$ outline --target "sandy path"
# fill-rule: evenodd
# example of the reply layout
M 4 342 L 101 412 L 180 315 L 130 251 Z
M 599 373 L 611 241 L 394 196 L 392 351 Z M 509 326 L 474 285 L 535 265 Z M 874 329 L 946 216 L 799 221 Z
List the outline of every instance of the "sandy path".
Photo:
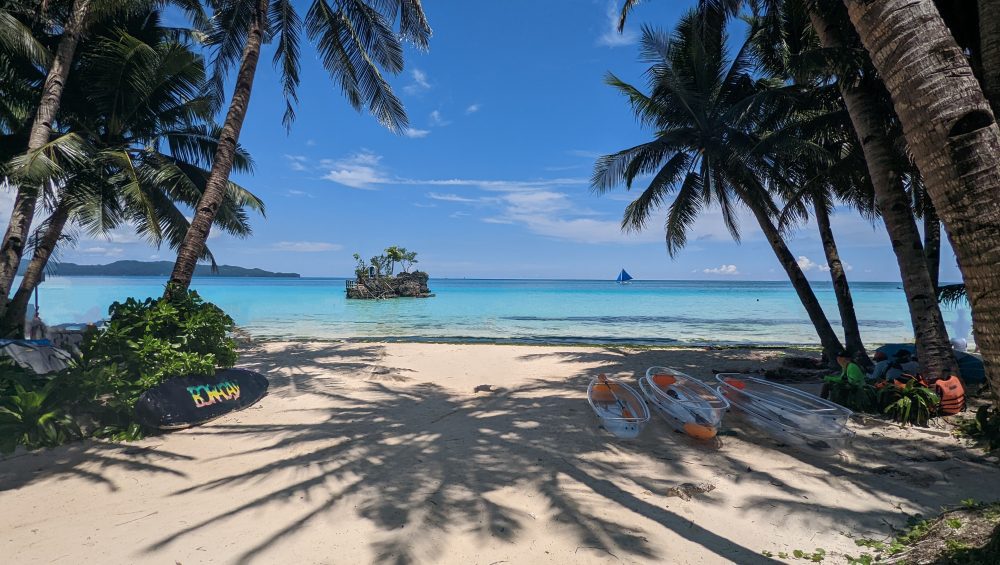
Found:
M 731 420 L 735 431 L 714 448 L 695 444 L 654 420 L 636 443 L 615 442 L 597 427 L 583 394 L 589 377 L 599 371 L 637 371 L 658 363 L 709 377 L 712 370 L 736 370 L 773 362 L 782 352 L 734 350 L 664 350 L 628 352 L 596 348 L 407 344 L 271 343 L 242 355 L 240 365 L 266 373 L 272 380 L 271 393 L 256 406 L 201 427 L 126 445 L 86 442 L 0 461 L 0 557 L 9 563 L 441 563 L 770 562 L 760 553 L 822 548 L 829 552 L 859 553 L 844 532 L 885 534 L 887 525 L 905 522 L 904 513 L 931 513 L 965 498 L 995 500 L 998 468 L 939 430 L 903 431 L 893 427 L 861 427 L 851 457 L 820 458 L 777 447 Z M 687 482 L 710 482 L 716 489 L 687 501 L 666 495 L 669 488 Z M 473 392 L 483 384 L 494 385 L 494 392 Z

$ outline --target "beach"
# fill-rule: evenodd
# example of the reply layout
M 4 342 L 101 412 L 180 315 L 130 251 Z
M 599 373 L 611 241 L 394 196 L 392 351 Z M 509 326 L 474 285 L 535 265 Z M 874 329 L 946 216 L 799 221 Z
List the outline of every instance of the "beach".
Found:
M 599 428 L 586 400 L 586 383 L 601 371 L 633 378 L 655 364 L 669 366 L 708 380 L 715 371 L 745 371 L 774 366 L 793 349 L 639 348 L 470 344 L 306 342 L 255 342 L 244 347 L 237 365 L 263 373 L 271 381 L 269 394 L 256 405 L 201 426 L 125 444 L 89 440 L 0 459 L 0 554 L 10 563 L 652 563 L 772 563 L 765 554 L 822 548 L 827 555 L 860 554 L 852 536 L 884 538 L 914 514 L 932 515 L 965 499 L 993 500 L 998 463 L 953 437 L 940 421 L 925 429 L 904 429 L 882 422 L 852 422 L 858 435 L 848 453 L 823 457 L 778 446 L 729 415 L 725 433 L 713 444 L 695 443 L 654 419 L 635 442 L 618 441 Z

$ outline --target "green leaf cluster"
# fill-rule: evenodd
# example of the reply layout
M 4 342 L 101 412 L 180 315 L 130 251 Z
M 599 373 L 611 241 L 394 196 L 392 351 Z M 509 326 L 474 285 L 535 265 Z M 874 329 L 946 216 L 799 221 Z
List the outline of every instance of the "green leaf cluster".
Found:
M 879 403 L 884 407 L 883 412 L 891 417 L 897 422 L 904 426 L 910 424 L 921 426 L 926 426 L 928 421 L 934 414 L 936 408 L 940 401 L 939 396 L 932 390 L 920 384 L 915 380 L 911 380 L 904 387 L 888 386 L 879 391 Z
M 9 453 L 19 444 L 31 449 L 55 446 L 87 435 L 122 440 L 139 439 L 146 433 L 134 420 L 135 405 L 142 393 L 170 377 L 186 375 L 212 375 L 216 368 L 230 368 L 237 359 L 235 341 L 229 337 L 234 327 L 234 321 L 218 307 L 205 301 L 194 291 L 173 293 L 170 298 L 138 300 L 132 298 L 112 305 L 106 326 L 87 335 L 81 348 L 82 356 L 69 368 L 54 375 L 40 376 L 7 360 L 0 360 L 0 453 Z M 88 433 L 81 431 L 80 420 L 90 423 Z
M 235 326 L 233 320 L 214 304 L 206 302 L 193 290 L 178 294 L 174 293 L 168 298 L 137 300 L 131 297 L 124 302 L 116 302 L 109 309 L 110 318 L 104 327 L 86 338 L 82 348 L 83 356 L 88 364 L 118 368 L 124 373 L 126 382 L 134 383 L 144 390 L 156 385 L 170 377 L 190 374 L 211 376 L 217 367 L 230 368 L 236 361 L 236 343 L 229 336 Z

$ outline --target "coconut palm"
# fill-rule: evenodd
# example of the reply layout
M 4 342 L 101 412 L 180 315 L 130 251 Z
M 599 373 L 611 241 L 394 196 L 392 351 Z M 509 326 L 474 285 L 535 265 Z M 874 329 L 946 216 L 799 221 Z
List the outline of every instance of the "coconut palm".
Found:
M 187 288 L 224 195 L 241 129 L 246 115 L 262 44 L 276 39 L 274 63 L 278 66 L 287 103 L 283 122 L 289 127 L 294 117 L 294 106 L 299 78 L 299 37 L 303 31 L 316 45 L 320 61 L 352 106 L 360 111 L 365 105 L 377 120 L 392 131 L 401 132 L 407 125 L 407 118 L 402 104 L 394 94 L 383 73 L 401 73 L 404 64 L 402 42 L 426 49 L 431 32 L 419 0 L 312 0 L 304 18 L 300 18 L 291 0 L 214 0 L 213 30 L 209 39 L 216 49 L 217 86 L 222 84 L 221 77 L 239 61 L 233 93 L 204 195 L 198 205 L 192 225 L 180 249 L 166 292 Z
M 31 0 L 4 4 L 0 16 L 0 46 L 14 44 L 30 56 L 37 46 L 27 41 L 12 22 L 17 20 L 15 12 L 43 14 L 61 31 L 54 53 L 49 57 L 41 53 L 36 53 L 35 58 L 49 63 L 28 134 L 26 152 L 29 156 L 50 149 L 48 145 L 55 125 L 76 50 L 85 32 L 93 26 L 111 19 L 145 11 L 152 5 L 172 3 L 189 12 L 197 19 L 201 19 L 201 7 L 197 0 L 83 0 L 62 1 Z M 9 293 L 26 245 L 38 199 L 40 185 L 23 179 L 19 184 L 10 219 L 0 247 L 0 316 L 6 310 L 6 297 Z
M 802 212 L 801 204 L 807 204 L 813 211 L 839 310 L 847 348 L 864 364 L 871 365 L 862 340 L 846 272 L 831 225 L 830 216 L 837 199 L 857 200 L 865 208 L 864 197 L 859 198 L 859 188 L 867 184 L 862 175 L 857 174 L 865 165 L 858 157 L 858 151 L 836 90 L 824 79 L 829 55 L 819 52 L 817 39 L 811 28 L 806 7 L 801 0 L 789 0 L 775 5 L 764 13 L 752 16 L 760 31 L 754 36 L 753 51 L 760 72 L 793 86 L 793 104 L 788 115 L 774 131 L 767 133 L 765 142 L 772 147 L 771 151 L 784 151 L 787 155 L 774 163 L 781 171 L 773 184 L 789 198 L 782 224 L 793 216 L 786 212 Z
M 721 46 L 727 45 L 726 36 L 705 42 L 705 32 L 723 33 L 705 24 L 696 10 L 683 17 L 672 37 L 644 27 L 641 42 L 642 60 L 649 62 L 649 95 L 609 74 L 607 82 L 625 95 L 641 123 L 656 129 L 656 139 L 599 159 L 595 166 L 591 187 L 600 194 L 623 184 L 628 190 L 639 175 L 653 175 L 648 186 L 626 209 L 621 225 L 627 230 L 643 230 L 654 212 L 674 197 L 668 208 L 665 226 L 667 251 L 673 256 L 686 244 L 687 232 L 701 210 L 711 204 L 717 205 L 734 239 L 740 239 L 735 210 L 741 205 L 751 211 L 796 291 L 813 324 L 828 358 L 842 347 L 798 263 L 786 245 L 774 221 L 776 209 L 765 184 L 774 171 L 772 157 L 758 152 L 761 141 L 757 133 L 770 118 L 771 102 L 779 85 L 751 77 L 750 43 L 757 30 L 752 27 L 747 39 L 729 62 Z
M 972 312 L 976 341 L 983 355 L 993 388 L 1000 389 L 1000 274 L 995 267 L 1000 261 L 1000 199 L 1000 130 L 986 98 L 963 53 L 930 0 L 861 2 L 850 0 L 846 2 L 850 18 L 890 94 L 910 151 L 923 179 L 927 191 L 950 239 L 963 275 Z
M 218 129 L 207 123 L 212 114 L 210 100 L 202 94 L 206 77 L 202 59 L 169 30 L 160 26 L 156 11 L 111 28 L 81 45 L 79 60 L 74 66 L 74 81 L 68 86 L 59 126 L 67 130 L 50 144 L 73 147 L 88 154 L 84 162 L 66 167 L 55 166 L 41 173 L 44 178 L 56 178 L 53 189 L 44 193 L 52 211 L 36 237 L 33 257 L 5 315 L 7 327 L 19 327 L 31 294 L 67 225 L 72 221 L 94 237 L 127 224 L 133 226 L 138 234 L 157 246 L 164 243 L 175 249 L 183 240 L 189 224 L 180 206 L 194 207 L 203 192 L 208 173 L 202 166 L 209 164 L 216 147 Z M 246 209 L 264 210 L 259 199 L 232 182 L 214 223 L 227 232 L 242 238 L 250 234 Z M 247 172 L 251 166 L 248 156 L 239 149 L 235 162 L 236 169 Z M 204 258 L 212 259 L 206 248 Z

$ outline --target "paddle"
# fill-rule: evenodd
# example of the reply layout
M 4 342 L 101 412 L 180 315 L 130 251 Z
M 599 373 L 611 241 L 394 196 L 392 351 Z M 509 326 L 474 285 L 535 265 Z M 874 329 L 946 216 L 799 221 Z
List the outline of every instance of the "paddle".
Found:
M 601 373 L 598 378 L 599 383 L 605 385 L 620 408 L 622 417 L 626 419 L 635 419 L 631 411 L 628 407 L 626 403 L 619 398 L 608 380 L 605 374 Z

